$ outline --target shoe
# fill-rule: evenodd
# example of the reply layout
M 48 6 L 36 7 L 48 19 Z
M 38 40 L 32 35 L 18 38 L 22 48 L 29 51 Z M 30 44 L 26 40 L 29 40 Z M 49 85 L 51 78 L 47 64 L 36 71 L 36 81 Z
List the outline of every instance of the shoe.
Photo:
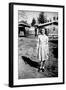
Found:
M 46 70 L 42 69 L 42 73 L 43 72 Z
M 42 69 L 42 67 L 39 67 L 38 70 L 39 73 Z
M 42 67 L 42 72 L 46 71 L 43 69 L 46 67 Z

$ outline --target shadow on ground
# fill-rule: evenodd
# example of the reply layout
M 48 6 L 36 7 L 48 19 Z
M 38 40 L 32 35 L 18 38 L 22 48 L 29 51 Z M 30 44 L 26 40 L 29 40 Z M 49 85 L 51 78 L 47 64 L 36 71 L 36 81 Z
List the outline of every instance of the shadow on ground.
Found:
M 32 67 L 37 68 L 41 65 L 40 64 L 36 62 L 31 60 L 30 58 L 23 56 L 22 57 L 23 61 L 24 59 L 25 64 L 28 64 Z

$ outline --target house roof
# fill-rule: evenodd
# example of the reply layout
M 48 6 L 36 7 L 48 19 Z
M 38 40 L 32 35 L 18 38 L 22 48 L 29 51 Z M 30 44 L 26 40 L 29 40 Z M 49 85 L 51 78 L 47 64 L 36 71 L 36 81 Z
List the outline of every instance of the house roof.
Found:
M 58 22 L 56 21 L 52 21 L 54 22 L 49 22 L 41 24 L 35 24 L 34 26 L 39 28 L 42 27 L 50 25 L 54 24 L 52 25 L 58 25 Z
M 27 22 L 23 21 L 19 21 L 21 22 L 18 22 L 18 27 L 24 27 L 22 26 L 26 27 L 30 27 L 30 26 Z

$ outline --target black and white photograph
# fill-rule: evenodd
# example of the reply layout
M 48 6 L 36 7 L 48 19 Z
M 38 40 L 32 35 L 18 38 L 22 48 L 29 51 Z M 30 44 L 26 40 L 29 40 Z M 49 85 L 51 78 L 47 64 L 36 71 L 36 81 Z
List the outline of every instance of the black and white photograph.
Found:
M 63 84 L 64 82 L 64 6 L 53 5 L 29 4 L 11 3 L 10 6 L 10 42 L 10 55 L 12 55 L 12 57 L 10 56 L 9 64 L 10 66 L 9 72 L 10 78 L 10 86 L 27 86 L 42 85 Z
M 54 77 L 58 77 L 58 13 L 56 12 L 43 12 L 39 11 L 41 12 L 35 11 L 26 11 L 18 10 L 18 78 L 20 79 L 35 78 L 39 78 Z

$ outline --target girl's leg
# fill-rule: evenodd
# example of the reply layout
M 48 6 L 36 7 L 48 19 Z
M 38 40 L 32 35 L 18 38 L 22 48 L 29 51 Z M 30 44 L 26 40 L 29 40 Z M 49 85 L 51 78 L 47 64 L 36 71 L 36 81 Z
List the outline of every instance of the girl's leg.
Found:
M 45 65 L 45 61 L 44 59 L 42 66 L 42 71 L 44 72 Z
M 38 73 L 41 69 L 42 71 L 42 66 L 43 62 L 41 60 L 40 65 L 39 69 L 38 67 Z
M 45 59 L 43 62 L 43 68 L 45 64 Z
M 43 62 L 41 61 L 40 65 L 40 69 L 42 69 Z

